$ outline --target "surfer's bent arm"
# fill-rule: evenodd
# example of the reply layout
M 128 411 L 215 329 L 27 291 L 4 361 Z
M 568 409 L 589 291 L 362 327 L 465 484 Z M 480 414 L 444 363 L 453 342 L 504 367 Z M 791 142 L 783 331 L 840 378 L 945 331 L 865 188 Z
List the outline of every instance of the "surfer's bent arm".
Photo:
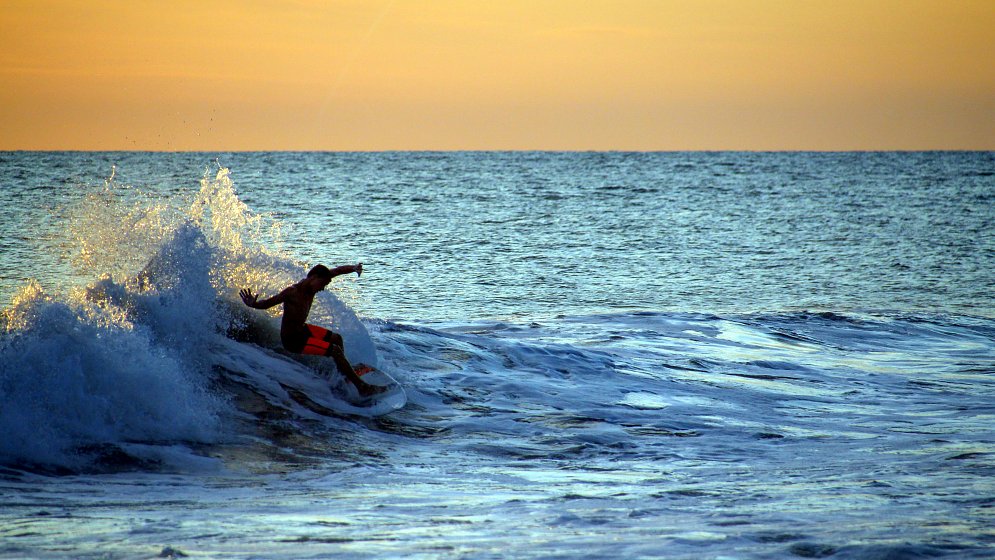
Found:
M 253 294 L 250 290 L 246 289 L 241 290 L 240 294 L 243 301 L 249 307 L 257 309 L 268 309 L 285 301 L 289 288 L 272 297 L 259 302 L 258 296 Z

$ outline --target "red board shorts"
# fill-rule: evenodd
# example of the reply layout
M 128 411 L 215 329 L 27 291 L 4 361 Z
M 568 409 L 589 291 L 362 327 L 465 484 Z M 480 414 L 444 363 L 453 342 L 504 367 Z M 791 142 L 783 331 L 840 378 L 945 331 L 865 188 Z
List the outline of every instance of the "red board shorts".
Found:
M 309 335 L 303 347 L 299 353 L 307 355 L 313 355 L 326 356 L 330 355 L 329 349 L 333 345 L 341 346 L 343 343 L 342 337 L 336 333 L 322 327 L 306 324 L 305 326 L 308 331 Z M 359 364 L 352 367 L 355 373 L 360 376 L 375 371 L 373 367 L 363 364 Z
M 310 333 L 309 337 L 306 341 L 303 348 L 300 353 L 308 355 L 319 355 L 323 356 L 328 355 L 328 350 L 333 343 L 341 344 L 341 337 L 335 333 L 325 328 L 309 324 L 304 325 Z

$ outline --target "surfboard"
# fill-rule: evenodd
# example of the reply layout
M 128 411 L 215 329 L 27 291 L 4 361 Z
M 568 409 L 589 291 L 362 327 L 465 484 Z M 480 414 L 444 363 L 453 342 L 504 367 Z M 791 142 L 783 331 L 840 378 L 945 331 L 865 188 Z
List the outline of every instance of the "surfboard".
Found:
M 349 412 L 366 416 L 380 416 L 401 408 L 406 404 L 406 394 L 400 384 L 386 372 L 365 364 L 356 364 L 353 368 L 363 381 L 371 385 L 384 388 L 381 392 L 368 396 L 361 395 L 358 390 L 337 371 L 332 360 L 329 357 L 297 354 L 278 349 L 276 353 L 309 367 L 312 371 L 314 377 L 312 382 L 307 384 L 305 394 L 313 402 L 336 411 L 345 412 L 343 405 L 351 405 Z M 332 390 L 329 384 L 330 377 L 337 379 L 337 390 Z M 337 400 L 342 398 L 345 402 L 328 403 L 328 393 Z
M 367 405 L 377 410 L 385 410 L 381 414 L 402 408 L 406 402 L 406 395 L 401 385 L 391 376 L 380 370 L 364 364 L 358 364 L 355 369 L 360 378 L 367 383 L 379 387 L 383 387 L 383 391 L 367 397 L 360 396 L 355 405 Z
M 371 368 L 363 373 L 362 379 L 370 384 L 385 387 L 384 391 L 370 397 L 361 397 L 354 386 L 336 371 L 329 372 L 324 357 L 304 356 L 262 347 L 251 343 L 242 343 L 219 336 L 212 356 L 216 366 L 222 367 L 227 374 L 243 379 L 252 390 L 275 405 L 285 407 L 294 403 L 312 413 L 324 416 L 351 415 L 370 417 L 380 416 L 402 408 L 406 403 L 406 394 L 402 386 L 390 375 L 378 369 Z M 336 375 L 335 387 L 325 375 Z

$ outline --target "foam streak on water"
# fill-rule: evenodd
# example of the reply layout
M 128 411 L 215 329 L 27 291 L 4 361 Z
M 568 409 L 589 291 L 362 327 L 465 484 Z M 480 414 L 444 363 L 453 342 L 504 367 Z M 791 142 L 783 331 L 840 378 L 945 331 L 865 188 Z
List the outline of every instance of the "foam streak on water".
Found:
M 256 557 L 261 558 L 606 558 L 987 558 L 995 551 L 995 345 L 991 154 L 232 154 L 219 166 L 202 154 L 3 154 L 3 207 L 50 217 L 38 225 L 6 220 L 0 228 L 31 234 L 5 242 L 3 290 L 17 297 L 4 308 L 5 330 L 0 341 L 0 558 Z M 342 264 L 364 260 L 363 278 L 340 278 L 317 300 L 312 319 L 343 332 L 351 359 L 377 364 L 404 384 L 408 405 L 387 415 L 355 403 L 331 367 L 278 353 L 278 316 L 242 307 L 236 291 L 247 285 L 268 295 L 300 277 L 310 263 Z

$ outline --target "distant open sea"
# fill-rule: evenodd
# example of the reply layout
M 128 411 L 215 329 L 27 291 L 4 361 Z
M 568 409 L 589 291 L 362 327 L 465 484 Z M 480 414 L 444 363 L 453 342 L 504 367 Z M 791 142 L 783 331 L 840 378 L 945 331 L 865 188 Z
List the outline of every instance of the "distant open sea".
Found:
M 772 153 L 460 152 L 296 153 L 0 152 L 0 558 L 508 558 L 990 558 L 995 556 L 995 152 Z M 237 294 L 244 286 L 271 296 L 318 264 L 364 263 L 364 275 L 337 278 L 315 304 L 311 320 L 342 332 L 350 359 L 375 364 L 402 383 L 408 404 L 384 416 L 351 407 L 338 379 L 329 381 L 342 406 L 310 407 L 288 384 L 316 372 L 277 352 L 279 317 L 243 307 Z

